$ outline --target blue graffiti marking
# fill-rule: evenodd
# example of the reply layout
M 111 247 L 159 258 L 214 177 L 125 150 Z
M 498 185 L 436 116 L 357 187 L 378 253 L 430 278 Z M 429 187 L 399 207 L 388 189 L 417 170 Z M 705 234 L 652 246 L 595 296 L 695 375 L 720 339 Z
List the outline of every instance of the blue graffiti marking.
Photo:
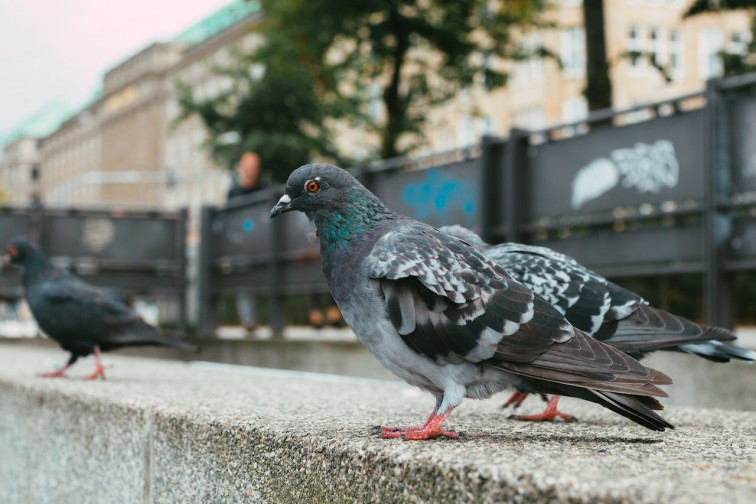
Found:
M 413 209 L 413 218 L 424 219 L 437 216 L 446 219 L 451 218 L 451 212 L 462 212 L 469 224 L 473 220 L 477 202 L 479 189 L 477 182 L 467 182 L 456 179 L 442 173 L 436 169 L 429 169 L 424 180 L 414 183 L 407 183 L 402 190 L 402 201 Z
M 251 233 L 254 229 L 255 225 L 254 224 L 254 220 L 251 218 L 245 218 L 242 223 L 242 229 L 244 233 Z

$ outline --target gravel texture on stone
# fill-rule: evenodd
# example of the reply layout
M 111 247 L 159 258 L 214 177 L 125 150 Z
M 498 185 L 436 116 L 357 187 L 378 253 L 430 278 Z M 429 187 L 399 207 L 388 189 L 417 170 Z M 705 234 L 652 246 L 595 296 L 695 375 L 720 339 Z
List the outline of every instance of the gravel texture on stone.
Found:
M 574 423 L 524 423 L 508 419 L 509 411 L 501 410 L 506 394 L 484 401 L 465 400 L 446 423 L 464 434 L 459 441 L 406 442 L 380 439 L 370 432 L 373 425 L 416 425 L 423 422 L 434 405 L 431 396 L 396 382 L 194 362 L 189 364 L 108 354 L 107 381 L 87 382 L 80 379 L 91 371 L 92 359 L 81 359 L 67 379 L 42 379 L 34 375 L 66 359 L 62 351 L 16 344 L 0 346 L 0 503 L 125 502 L 377 502 L 661 502 L 756 502 L 756 412 L 670 407 L 662 413 L 677 429 L 663 433 L 649 431 L 600 407 L 577 400 L 562 400 L 560 408 L 580 418 Z M 525 413 L 539 412 L 544 403 L 533 397 L 520 408 Z

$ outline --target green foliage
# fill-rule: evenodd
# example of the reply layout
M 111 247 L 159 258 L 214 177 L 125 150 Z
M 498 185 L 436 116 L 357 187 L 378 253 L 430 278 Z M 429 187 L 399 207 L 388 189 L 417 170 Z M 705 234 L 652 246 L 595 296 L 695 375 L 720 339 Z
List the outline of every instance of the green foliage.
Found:
M 749 73 L 756 72 L 756 14 L 751 19 L 751 40 L 744 53 L 740 54 L 722 53 L 724 74 L 727 77 L 741 75 Z
M 269 27 L 264 24 L 261 29 L 266 42 L 252 53 L 237 52 L 233 56 L 234 63 L 229 66 L 212 68 L 217 77 L 226 77 L 231 87 L 215 96 L 203 99 L 196 98 L 193 90 L 187 83 L 176 82 L 181 112 L 178 123 L 194 115 L 200 116 L 208 132 L 208 140 L 205 146 L 217 162 L 231 169 L 244 151 L 255 151 L 260 155 L 263 174 L 274 181 L 283 182 L 293 169 L 314 159 L 324 159 L 342 162 L 332 143 L 330 131 L 326 126 L 328 117 L 338 117 L 341 113 L 335 105 L 317 94 L 315 80 L 324 76 L 310 66 L 297 63 L 302 58 L 302 46 L 268 31 Z
M 752 0 L 695 0 L 684 15 L 684 17 L 687 17 L 707 12 L 715 12 L 725 10 L 746 9 L 756 7 L 756 1 Z
M 506 84 L 506 73 L 494 60 L 518 58 L 518 49 L 513 39 L 514 29 L 538 25 L 538 16 L 547 0 L 512 0 L 505 2 L 490 2 L 486 0 L 288 0 L 262 0 L 266 21 L 283 38 L 301 42 L 303 64 L 319 69 L 321 77 L 316 83 L 322 92 L 330 92 L 334 101 L 347 100 L 346 111 L 353 123 L 377 134 L 381 143 L 379 155 L 384 158 L 405 154 L 422 141 L 421 131 L 430 108 L 454 97 L 463 89 L 476 84 L 492 89 Z M 381 100 L 386 117 L 369 117 L 368 108 L 375 99 Z M 354 106 L 361 106 L 355 114 Z
M 276 180 L 284 180 L 292 168 L 317 157 L 349 164 L 333 147 L 333 119 L 369 134 L 366 138 L 380 138 L 380 146 L 366 145 L 361 149 L 367 156 L 388 158 L 406 154 L 423 142 L 422 131 L 429 109 L 453 98 L 462 90 L 478 84 L 489 90 L 505 85 L 507 76 L 501 60 L 527 58 L 514 39 L 515 31 L 542 25 L 537 17 L 549 0 L 510 0 L 502 3 L 485 0 L 262 0 L 263 18 L 259 30 L 264 42 L 253 54 L 237 54 L 232 68 L 216 68 L 214 72 L 231 78 L 232 89 L 210 99 L 198 100 L 188 85 L 178 82 L 182 119 L 197 114 L 210 132 L 207 147 L 215 160 L 232 167 L 244 150 L 255 150 L 261 155 L 263 171 Z M 249 69 L 264 62 L 264 75 L 256 76 Z M 241 142 L 228 142 L 229 131 L 239 134 Z M 386 114 L 375 114 L 377 102 Z
M 749 43 L 745 52 L 741 54 L 730 53 L 723 51 L 720 55 L 722 58 L 725 78 L 749 73 L 756 72 L 756 11 L 756 0 L 696 0 L 684 15 L 684 17 L 688 17 L 709 12 L 718 12 L 732 10 L 748 9 L 753 12 L 751 24 L 751 42 Z

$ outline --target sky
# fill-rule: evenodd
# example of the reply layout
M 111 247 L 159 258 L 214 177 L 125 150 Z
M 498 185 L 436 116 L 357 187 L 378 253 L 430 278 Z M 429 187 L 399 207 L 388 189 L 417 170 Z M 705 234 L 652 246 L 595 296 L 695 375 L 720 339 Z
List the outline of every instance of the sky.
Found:
M 0 0 L 0 137 L 49 104 L 61 101 L 74 109 L 85 103 L 100 86 L 103 73 L 153 41 L 169 39 L 232 0 Z

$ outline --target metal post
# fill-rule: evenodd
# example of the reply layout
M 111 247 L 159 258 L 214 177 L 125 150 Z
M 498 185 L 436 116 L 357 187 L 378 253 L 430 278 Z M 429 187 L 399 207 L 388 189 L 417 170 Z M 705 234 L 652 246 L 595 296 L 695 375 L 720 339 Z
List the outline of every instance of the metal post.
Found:
M 705 310 L 707 324 L 730 328 L 734 327 L 733 287 L 732 276 L 728 275 L 724 268 L 728 240 L 732 232 L 732 217 L 727 206 L 731 192 L 730 149 L 729 141 L 730 137 L 727 106 L 722 92 L 718 87 L 718 80 L 707 81 L 704 138 L 707 161 L 706 165 L 705 207 Z
M 211 295 L 212 267 L 212 225 L 214 218 L 216 208 L 212 206 L 203 206 L 201 209 L 201 240 L 199 246 L 197 292 L 198 326 L 203 333 L 214 333 L 216 325 L 216 320 L 217 316 L 215 302 L 215 297 Z
M 182 332 L 186 333 L 188 326 L 187 315 L 187 287 L 188 283 L 187 274 L 187 222 L 188 212 L 186 208 L 182 208 L 180 212 L 178 218 L 176 236 L 176 250 L 179 261 L 179 272 L 177 281 L 180 300 L 179 308 L 180 316 L 179 327 Z
M 285 243 L 285 226 L 286 218 L 272 219 L 270 228 L 271 232 L 270 248 L 269 253 L 269 260 L 271 264 L 269 293 L 270 297 L 270 325 L 274 338 L 282 338 L 285 326 L 285 300 L 281 290 L 284 265 L 280 256 L 280 252 L 284 250 Z M 277 197 L 271 203 L 275 204 Z
M 482 139 L 482 155 L 481 159 L 482 167 L 481 173 L 482 203 L 482 238 L 488 243 L 497 243 L 501 241 L 504 235 L 502 216 L 504 212 L 502 202 L 503 198 L 501 193 L 502 183 L 502 172 L 505 168 L 504 159 L 504 151 L 508 144 L 508 140 L 498 137 L 485 135 Z

